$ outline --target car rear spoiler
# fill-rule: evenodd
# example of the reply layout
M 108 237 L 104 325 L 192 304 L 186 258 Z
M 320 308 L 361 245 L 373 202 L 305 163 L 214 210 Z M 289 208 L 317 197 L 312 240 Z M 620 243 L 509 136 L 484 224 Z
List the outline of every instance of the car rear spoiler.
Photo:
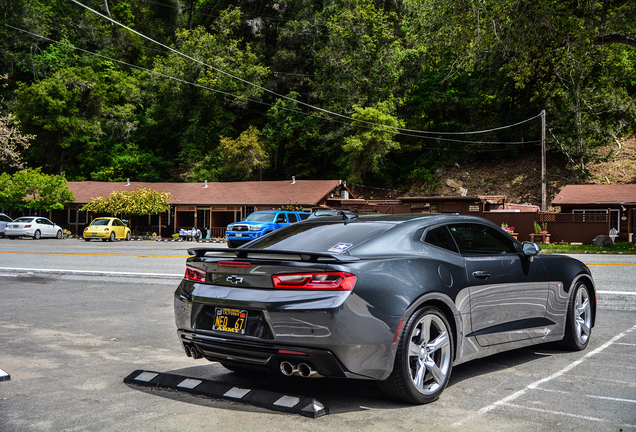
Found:
M 359 261 L 360 258 L 347 255 L 319 252 L 276 250 L 269 250 L 242 248 L 233 249 L 231 248 L 192 248 L 188 250 L 188 254 L 197 257 L 201 257 L 205 256 L 209 253 L 216 255 L 224 255 L 233 254 L 238 258 L 246 258 L 250 257 L 255 258 L 274 259 L 277 255 L 298 256 L 303 261 L 315 262 L 324 261 L 333 261 L 344 262 Z

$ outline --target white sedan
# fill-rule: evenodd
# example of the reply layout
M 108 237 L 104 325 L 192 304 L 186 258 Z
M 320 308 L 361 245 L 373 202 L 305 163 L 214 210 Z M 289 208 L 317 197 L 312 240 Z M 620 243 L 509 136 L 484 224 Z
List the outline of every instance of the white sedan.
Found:
M 31 216 L 24 216 L 16 219 L 7 225 L 5 231 L 5 235 L 11 239 L 20 238 L 26 236 L 33 237 L 33 239 L 39 239 L 43 237 L 51 237 L 61 239 L 63 238 L 63 229 L 48 219 L 43 217 Z

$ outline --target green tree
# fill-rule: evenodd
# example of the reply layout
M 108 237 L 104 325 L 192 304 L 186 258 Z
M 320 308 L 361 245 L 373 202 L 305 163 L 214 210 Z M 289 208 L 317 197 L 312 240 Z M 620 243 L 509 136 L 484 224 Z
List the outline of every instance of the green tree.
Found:
M 68 183 L 63 175 L 50 175 L 41 173 L 41 168 L 35 169 L 27 169 L 19 171 L 12 175 L 5 173 L 0 174 L 0 208 L 4 208 L 17 210 L 28 209 L 48 211 L 55 210 L 61 210 L 69 203 L 74 201 L 75 199 L 68 187 Z
M 99 213 L 125 214 L 135 216 L 152 215 L 168 211 L 170 208 L 170 202 L 172 195 L 168 192 L 155 190 L 151 188 L 144 188 L 138 187 L 131 190 L 115 191 L 106 197 L 98 197 L 93 199 L 81 208 L 82 211 L 89 211 Z
M 397 133 L 395 128 L 403 126 L 403 122 L 388 113 L 392 106 L 387 102 L 377 104 L 376 107 L 370 107 L 364 108 L 356 107 L 356 112 L 353 116 L 356 120 L 352 126 L 357 129 L 357 134 L 346 138 L 342 147 L 345 153 L 347 179 L 352 182 L 364 182 L 368 172 L 380 172 L 382 160 L 391 150 L 396 150 L 400 148 L 399 142 L 392 140 Z
M 62 173 L 67 167 L 71 176 L 81 178 L 87 175 L 95 162 L 92 158 L 100 144 L 106 144 L 116 139 L 125 140 L 136 127 L 132 117 L 135 110 L 134 102 L 138 99 L 139 90 L 135 79 L 119 71 L 112 69 L 99 73 L 88 67 L 63 69 L 51 77 L 31 85 L 21 84 L 16 94 L 17 98 L 16 112 L 24 128 L 37 137 L 29 150 L 28 159 L 32 164 L 42 164 L 48 171 Z
M 254 170 L 261 170 L 269 167 L 269 156 L 264 149 L 264 144 L 259 137 L 260 133 L 256 127 L 252 126 L 240 134 L 238 138 L 234 140 L 226 137 L 221 137 L 219 149 L 225 161 L 225 170 L 230 178 L 237 180 L 247 180 Z
M 218 146 L 220 137 L 235 135 L 251 112 L 245 110 L 251 105 L 247 99 L 259 99 L 263 91 L 245 82 L 260 84 L 268 74 L 267 68 L 260 64 L 249 43 L 242 41 L 239 30 L 242 22 L 241 9 L 231 7 L 221 13 L 210 32 L 201 26 L 191 30 L 181 30 L 176 33 L 175 49 L 188 56 L 197 59 L 205 65 L 174 53 L 156 59 L 154 69 L 159 75 L 152 76 L 151 83 L 152 98 L 149 102 L 150 108 L 148 114 L 150 125 L 148 138 L 165 154 L 170 154 L 184 169 L 189 169 Z M 166 78 L 166 76 L 176 77 L 181 82 Z M 230 77 L 229 72 L 243 81 Z

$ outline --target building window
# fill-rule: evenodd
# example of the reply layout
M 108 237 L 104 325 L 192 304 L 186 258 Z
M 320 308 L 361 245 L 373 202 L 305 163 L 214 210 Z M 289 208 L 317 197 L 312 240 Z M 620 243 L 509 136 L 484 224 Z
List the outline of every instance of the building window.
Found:
M 253 206 L 247 206 L 243 207 L 243 218 L 246 218 L 247 216 L 255 211 L 255 207 Z

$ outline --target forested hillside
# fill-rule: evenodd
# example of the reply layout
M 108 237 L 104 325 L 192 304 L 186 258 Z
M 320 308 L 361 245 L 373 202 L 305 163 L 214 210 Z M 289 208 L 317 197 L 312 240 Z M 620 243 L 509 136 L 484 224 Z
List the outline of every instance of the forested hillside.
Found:
M 436 192 L 440 187 L 439 168 L 498 161 L 513 167 L 524 155 L 540 153 L 542 109 L 546 111 L 549 176 L 566 176 L 573 181 L 590 180 L 589 165 L 616 156 L 602 147 L 624 143 L 636 130 L 636 1 L 632 0 L 414 0 L 392 1 L 350 0 L 248 0 L 0 0 L 4 25 L 0 29 L 1 120 L 0 157 L 3 172 L 40 167 L 44 173 L 64 174 L 68 180 L 135 181 L 219 181 L 338 178 L 373 187 Z

